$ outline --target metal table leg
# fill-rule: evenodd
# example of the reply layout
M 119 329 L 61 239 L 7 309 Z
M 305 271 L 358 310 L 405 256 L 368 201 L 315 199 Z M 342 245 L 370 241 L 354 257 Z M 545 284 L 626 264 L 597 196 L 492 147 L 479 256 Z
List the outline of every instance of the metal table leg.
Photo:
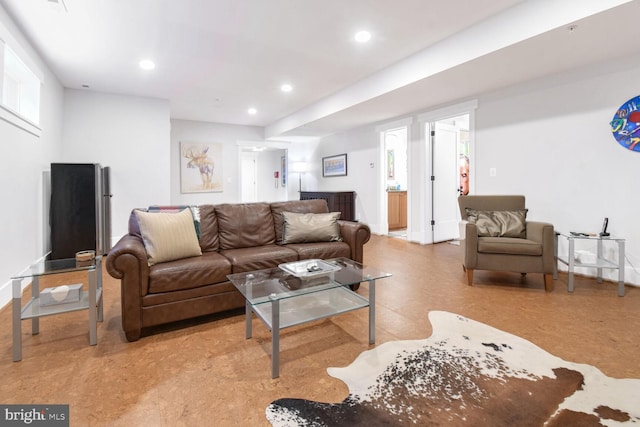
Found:
M 625 292 L 624 285 L 624 280 L 625 258 L 625 240 L 619 240 L 618 243 L 618 296 L 623 297 Z
M 276 378 L 279 377 L 279 340 L 280 324 L 280 320 L 279 299 L 273 299 L 272 302 L 272 378 Z
M 245 304 L 245 338 L 249 340 L 252 336 L 252 308 L 250 302 L 247 300 Z
M 598 238 L 597 241 L 597 250 L 596 259 L 598 263 L 599 263 L 602 258 L 603 260 L 603 245 L 602 238 Z M 598 268 L 596 269 L 597 273 L 597 280 L 598 284 L 603 282 L 602 273 L 603 269 L 602 268 Z
M 13 360 L 14 362 L 22 360 L 22 347 L 21 324 L 21 279 L 12 279 L 12 316 L 13 338 Z
M 575 240 L 571 236 L 568 240 L 569 247 L 568 250 L 568 292 L 574 292 L 574 276 L 575 254 L 574 250 L 575 248 Z
M 375 343 L 375 280 L 368 280 L 369 286 L 369 344 L 371 345 Z
M 88 271 L 89 288 L 88 292 L 89 308 L 88 306 L 89 314 L 89 342 L 92 346 L 97 344 L 97 303 L 96 299 L 97 293 L 97 284 L 96 271 L 97 270 L 93 269 Z
M 37 276 L 33 276 L 32 279 L 32 298 L 39 298 L 39 277 Z M 32 320 L 32 335 L 35 335 L 39 333 L 39 317 L 33 317 Z

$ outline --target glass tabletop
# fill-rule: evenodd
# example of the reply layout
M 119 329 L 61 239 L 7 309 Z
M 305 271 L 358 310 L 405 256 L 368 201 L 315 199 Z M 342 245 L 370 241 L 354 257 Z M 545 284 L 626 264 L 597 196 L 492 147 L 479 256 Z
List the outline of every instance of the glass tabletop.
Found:
M 78 261 L 74 258 L 51 260 L 46 259 L 49 253 L 45 258 L 34 264 L 30 268 L 23 271 L 17 275 L 11 277 L 11 279 L 20 279 L 37 276 L 42 276 L 88 270 L 95 269 L 98 261 L 103 257 L 99 255 L 90 261 Z
M 580 239 L 591 240 L 601 240 L 620 241 L 624 241 L 624 238 L 620 238 L 612 235 L 606 236 L 601 236 L 597 233 L 588 233 L 566 232 L 558 232 L 558 234 L 566 238 Z
M 281 299 L 308 294 L 338 287 L 357 284 L 367 281 L 390 277 L 390 274 L 369 266 L 364 265 L 347 258 L 337 258 L 323 261 L 341 268 L 339 270 L 320 276 L 307 279 L 301 279 L 277 267 L 269 269 L 232 274 L 227 276 L 229 279 L 251 304 L 259 304 Z

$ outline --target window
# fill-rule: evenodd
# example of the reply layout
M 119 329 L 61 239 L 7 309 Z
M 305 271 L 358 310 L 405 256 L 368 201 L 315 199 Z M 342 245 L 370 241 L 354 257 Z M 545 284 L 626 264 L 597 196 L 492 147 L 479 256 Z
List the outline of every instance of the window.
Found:
M 44 82 L 42 72 L 32 59 L 31 54 L 22 47 L 13 36 L 7 27 L 0 20 L 0 119 L 16 126 L 38 137 L 41 135 L 40 120 L 40 110 L 41 88 Z
M 2 99 L 3 106 L 22 116 L 34 124 L 39 125 L 40 89 L 41 83 L 34 73 L 29 69 L 12 49 L 8 45 L 4 44 L 3 66 Z

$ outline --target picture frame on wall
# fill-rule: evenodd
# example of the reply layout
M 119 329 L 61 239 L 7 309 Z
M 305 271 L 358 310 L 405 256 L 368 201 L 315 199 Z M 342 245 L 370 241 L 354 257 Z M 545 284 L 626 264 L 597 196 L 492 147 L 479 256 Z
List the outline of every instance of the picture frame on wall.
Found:
M 345 153 L 338 155 L 323 157 L 322 160 L 322 167 L 323 177 L 347 176 L 347 154 Z
M 287 157 L 285 156 L 281 156 L 281 185 L 282 187 L 286 187 L 287 183 Z
M 196 193 L 223 192 L 223 179 L 222 168 L 223 160 L 221 143 L 202 143 L 180 142 L 180 183 L 181 193 Z

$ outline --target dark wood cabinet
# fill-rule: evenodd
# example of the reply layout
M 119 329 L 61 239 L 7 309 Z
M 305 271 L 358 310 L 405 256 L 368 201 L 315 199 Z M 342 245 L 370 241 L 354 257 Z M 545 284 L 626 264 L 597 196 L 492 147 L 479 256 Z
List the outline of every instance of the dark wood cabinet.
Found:
M 341 212 L 341 220 L 356 221 L 355 214 L 355 201 L 356 193 L 352 191 L 344 192 L 320 192 L 302 191 L 300 194 L 300 200 L 318 199 L 322 199 L 326 200 L 330 212 Z

